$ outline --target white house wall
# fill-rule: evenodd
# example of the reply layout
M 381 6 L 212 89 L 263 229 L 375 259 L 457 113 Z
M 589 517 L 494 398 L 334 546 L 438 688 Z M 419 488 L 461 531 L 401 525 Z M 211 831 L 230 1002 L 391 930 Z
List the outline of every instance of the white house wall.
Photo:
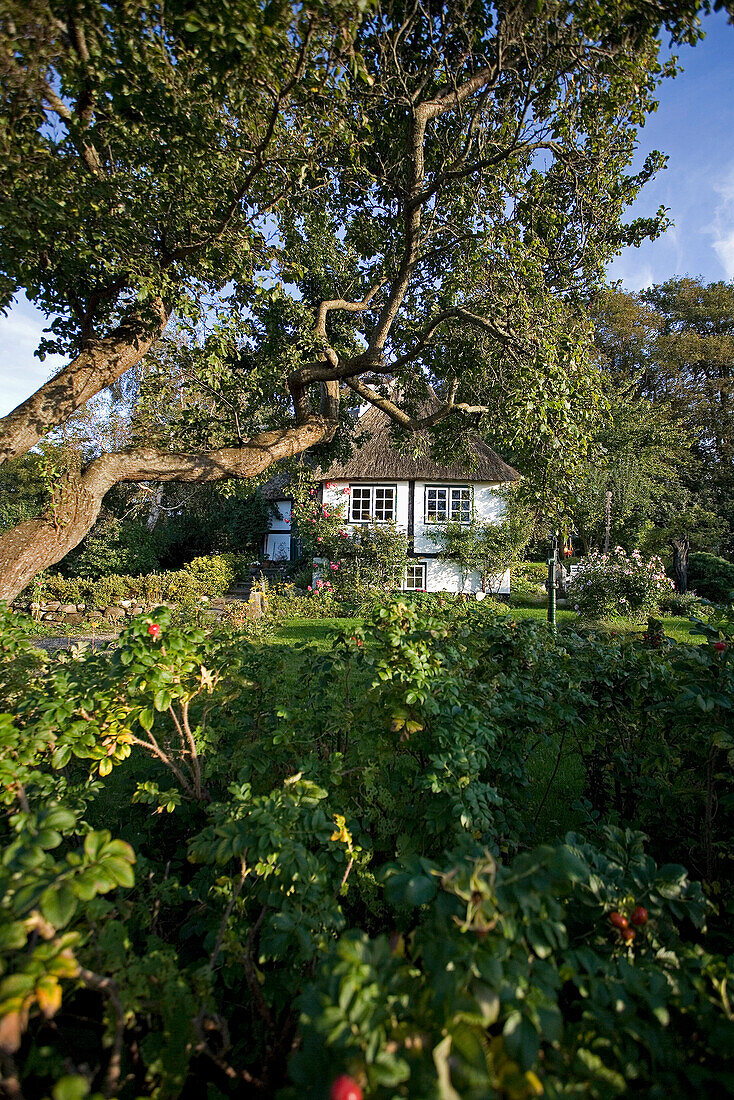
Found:
M 433 525 L 425 525 L 425 491 L 428 486 L 457 486 L 468 482 L 427 481 L 415 481 L 414 551 L 417 555 L 437 553 L 440 548 L 425 532 L 433 530 Z M 491 483 L 473 483 L 473 506 L 475 518 L 483 522 L 499 522 L 503 513 L 503 505 L 501 499 L 497 494 L 498 485 Z
M 465 579 L 457 563 L 438 559 L 434 555 L 441 549 L 426 533 L 424 507 L 426 486 L 463 484 L 456 481 L 415 481 L 414 500 L 414 555 L 408 560 L 416 564 L 424 563 L 426 567 L 426 590 L 432 592 L 440 591 L 474 593 L 481 591 L 481 580 L 478 572 L 472 571 Z M 322 503 L 329 509 L 345 505 L 345 528 L 351 532 L 357 525 L 348 523 L 350 494 L 345 494 L 345 489 L 357 484 L 396 485 L 396 526 L 407 534 L 409 525 L 410 482 L 406 480 L 366 479 L 352 481 L 338 480 L 323 485 Z M 503 513 L 503 504 L 497 493 L 498 483 L 472 483 L 474 516 L 481 521 L 499 522 Z M 492 588 L 496 594 L 510 594 L 510 575 L 508 570 Z
M 433 592 L 445 591 L 472 594 L 482 591 L 481 578 L 478 572 L 473 570 L 464 578 L 460 566 L 455 562 L 438 559 L 426 559 L 426 591 Z M 497 595 L 510 595 L 510 574 L 509 569 L 491 585 L 491 592 Z M 490 585 L 488 584 L 486 593 L 490 593 Z M 415 558 L 415 562 L 420 562 L 421 558 Z

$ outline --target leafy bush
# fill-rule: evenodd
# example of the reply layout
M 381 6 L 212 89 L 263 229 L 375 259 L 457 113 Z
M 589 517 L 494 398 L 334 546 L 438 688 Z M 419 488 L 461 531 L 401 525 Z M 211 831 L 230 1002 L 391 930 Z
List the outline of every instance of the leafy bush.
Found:
M 546 585 L 548 574 L 548 565 L 544 562 L 536 562 L 524 561 L 514 566 L 511 573 L 511 593 L 513 599 L 534 601 L 547 595 L 545 584 Z
M 343 603 L 337 598 L 333 588 L 329 583 L 317 579 L 304 590 L 297 590 L 293 583 L 285 581 L 270 582 L 263 574 L 253 587 L 263 592 L 266 613 L 276 620 L 302 618 L 306 619 L 335 618 L 342 617 L 347 613 Z
M 621 547 L 616 547 L 614 551 L 607 555 L 593 551 L 582 561 L 580 570 L 567 584 L 567 594 L 570 605 L 584 618 L 594 620 L 616 616 L 627 617 L 642 620 L 659 608 L 660 602 L 673 589 L 673 582 L 666 576 L 661 558 L 643 559 L 637 550 L 628 555 Z
M 716 603 L 722 603 L 731 602 L 734 597 L 734 564 L 727 560 L 708 553 L 691 553 L 689 557 L 689 570 L 688 579 L 690 587 L 700 596 Z
M 732 1085 L 725 1059 L 734 1039 L 726 1002 L 733 940 L 725 916 L 732 889 L 726 877 L 734 820 L 734 781 L 731 774 L 734 624 L 723 610 L 697 626 L 705 640 L 699 647 L 594 637 L 497 614 L 483 601 L 383 600 L 363 626 L 334 634 L 327 652 L 256 645 L 241 633 L 180 627 L 167 607 L 131 621 L 114 650 L 42 656 L 32 649 L 13 615 L 2 614 L 3 651 L 20 669 L 2 688 L 0 727 L 0 795 L 5 805 L 5 906 L 0 910 L 1 1040 L 27 1096 L 47 1097 L 64 1075 L 122 1100 L 197 1095 L 325 1096 L 336 1074 L 349 1071 L 376 1097 L 444 1096 L 473 1098 L 584 1095 L 602 1100 L 632 1088 L 641 1095 L 725 1095 Z M 641 904 L 649 917 L 628 944 L 608 918 L 613 911 L 628 920 Z M 704 874 L 721 918 L 676 862 L 684 857 Z M 564 817 L 562 829 L 548 810 L 555 792 Z M 118 838 L 105 832 L 111 819 L 122 821 Z
M 293 516 L 306 553 L 311 556 L 314 573 L 313 588 L 330 585 L 338 596 L 352 600 L 371 589 L 389 591 L 401 588 L 407 550 L 407 535 L 394 524 L 363 524 L 348 532 L 345 516 L 346 503 L 336 506 L 319 502 L 315 485 L 306 482 L 295 489 Z M 345 489 L 345 500 L 349 490 Z
M 396 931 L 371 937 L 356 930 L 343 935 L 321 963 L 316 980 L 303 995 L 304 1042 L 291 1067 L 300 1096 L 321 1096 L 340 1070 L 365 1083 L 369 1097 L 418 1096 L 466 1097 L 611 1096 L 626 1093 L 631 1082 L 640 1095 L 700 1096 L 729 1080 L 728 1051 L 734 1032 L 722 984 L 732 975 L 728 963 L 701 956 L 695 929 L 703 929 L 707 909 L 700 887 L 689 882 L 681 866 L 658 867 L 644 852 L 641 835 L 608 828 L 602 850 L 570 833 L 563 845 L 536 849 L 503 866 L 486 853 L 453 853 L 440 862 L 412 859 L 386 868 L 383 877 Z M 629 926 L 629 943 L 610 921 L 611 913 L 630 915 L 641 903 L 645 910 L 645 925 Z M 695 1003 L 695 1030 L 690 1027 L 690 1012 Z
M 96 524 L 77 549 L 71 552 L 64 560 L 62 568 L 67 575 L 95 580 L 110 574 L 136 574 L 152 572 L 160 567 L 155 547 L 155 537 L 139 522 L 109 516 Z
M 700 617 L 707 613 L 707 606 L 694 591 L 689 591 L 683 594 L 673 590 L 662 597 L 658 606 L 660 614 L 689 617 L 695 614 Z
M 60 602 L 85 603 L 88 609 L 103 609 L 124 599 L 138 600 L 144 606 L 151 607 L 165 600 L 189 609 L 198 604 L 203 596 L 213 598 L 224 594 L 237 576 L 239 559 L 234 555 L 216 555 L 194 559 L 185 569 L 163 573 L 153 573 L 136 576 L 109 574 L 95 578 L 69 578 L 58 575 L 41 574 L 25 595 L 35 601 L 54 599 Z
M 183 571 L 191 576 L 199 592 L 214 597 L 223 595 L 230 587 L 238 574 L 237 561 L 234 555 L 216 555 L 207 557 L 197 557 L 187 564 Z

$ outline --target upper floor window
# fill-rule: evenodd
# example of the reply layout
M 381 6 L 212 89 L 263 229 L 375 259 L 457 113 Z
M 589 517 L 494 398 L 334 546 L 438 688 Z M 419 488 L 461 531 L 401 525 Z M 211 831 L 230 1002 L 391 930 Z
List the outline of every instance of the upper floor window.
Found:
M 446 522 L 450 521 L 469 524 L 471 520 L 472 500 L 472 491 L 470 487 L 438 487 L 426 487 L 425 496 L 425 523 L 432 523 Z
M 351 521 L 356 523 L 373 521 L 378 523 L 395 521 L 396 511 L 396 486 L 368 486 L 360 485 L 351 487 Z

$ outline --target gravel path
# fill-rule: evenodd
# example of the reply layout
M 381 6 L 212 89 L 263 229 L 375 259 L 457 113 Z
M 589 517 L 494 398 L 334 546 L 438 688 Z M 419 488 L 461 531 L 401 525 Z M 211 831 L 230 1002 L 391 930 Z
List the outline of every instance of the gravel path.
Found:
M 31 639 L 35 646 L 50 653 L 54 653 L 60 651 L 69 650 L 81 644 L 90 648 L 100 649 L 117 640 L 118 634 L 104 634 L 102 635 L 80 635 L 57 637 L 46 637 Z

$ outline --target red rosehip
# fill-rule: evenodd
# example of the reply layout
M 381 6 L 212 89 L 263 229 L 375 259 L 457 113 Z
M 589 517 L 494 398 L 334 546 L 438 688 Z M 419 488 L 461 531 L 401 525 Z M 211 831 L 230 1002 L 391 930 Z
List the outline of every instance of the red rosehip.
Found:
M 630 917 L 631 923 L 640 927 L 644 926 L 648 921 L 648 915 L 647 911 L 643 906 L 639 905 L 633 911 Z
M 616 928 L 621 931 L 625 930 L 628 926 L 628 922 L 626 917 L 617 911 L 615 911 L 609 914 L 609 922 Z
M 362 1100 L 363 1095 L 362 1090 L 358 1083 L 351 1077 L 347 1075 L 340 1075 L 333 1083 L 329 1094 L 330 1100 Z
M 631 943 L 634 939 L 636 934 L 634 930 L 629 928 L 624 928 L 626 929 L 622 929 L 620 933 L 625 943 Z
M 714 645 L 714 650 L 721 652 L 726 651 L 727 647 L 726 643 L 722 641 L 717 641 Z
M 159 624 L 155 623 L 151 623 L 148 628 L 148 633 L 153 639 L 157 639 L 159 637 L 161 629 Z

